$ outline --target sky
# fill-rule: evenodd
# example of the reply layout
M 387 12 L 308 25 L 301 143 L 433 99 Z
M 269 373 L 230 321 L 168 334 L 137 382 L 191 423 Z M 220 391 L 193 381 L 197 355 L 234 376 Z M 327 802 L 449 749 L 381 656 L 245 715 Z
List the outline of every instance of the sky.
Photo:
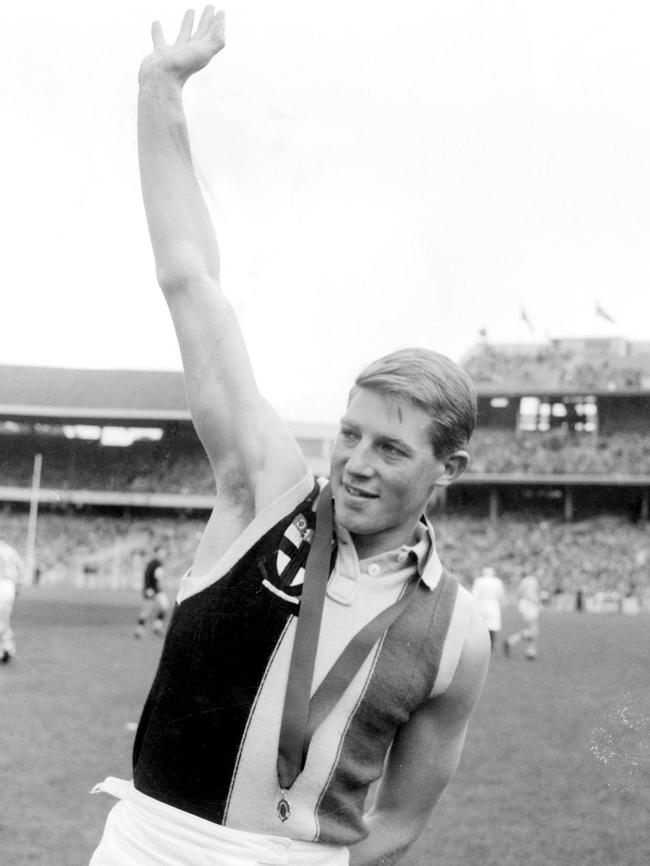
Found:
M 290 421 L 336 421 L 355 373 L 380 354 L 408 345 L 429 346 L 459 361 L 485 331 L 490 341 L 530 342 L 560 336 L 620 335 L 633 340 L 650 340 L 650 6 L 645 2 L 586 0 L 483 0 L 307 3 L 303 0 L 232 0 L 225 7 L 227 47 L 185 90 L 185 100 L 194 160 L 220 240 L 223 288 L 238 312 L 261 389 Z M 167 39 L 173 39 L 186 6 L 173 0 L 35 1 L 3 7 L 0 31 L 0 102 L 3 117 L 2 156 L 3 315 L 0 321 L 0 363 L 92 368 L 181 369 L 175 337 L 155 276 L 139 190 L 135 132 L 138 66 L 150 49 L 150 21 L 160 19 Z M 596 314 L 597 304 L 614 322 Z

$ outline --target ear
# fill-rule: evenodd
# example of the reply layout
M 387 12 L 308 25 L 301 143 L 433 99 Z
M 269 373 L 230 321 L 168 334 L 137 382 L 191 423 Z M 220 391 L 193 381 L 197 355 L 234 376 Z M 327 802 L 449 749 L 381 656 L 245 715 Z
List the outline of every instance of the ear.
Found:
M 445 462 L 444 472 L 436 479 L 435 487 L 446 487 L 459 478 L 468 466 L 469 462 L 469 454 L 463 450 L 459 450 L 450 455 Z

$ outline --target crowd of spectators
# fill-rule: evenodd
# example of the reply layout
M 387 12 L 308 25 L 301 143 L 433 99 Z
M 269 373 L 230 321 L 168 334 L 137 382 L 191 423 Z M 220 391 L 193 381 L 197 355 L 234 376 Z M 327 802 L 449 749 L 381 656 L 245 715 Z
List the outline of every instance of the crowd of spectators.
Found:
M 162 441 L 139 440 L 127 447 L 101 445 L 98 441 L 51 436 L 28 439 L 7 435 L 2 437 L 0 464 L 0 486 L 28 487 L 31 483 L 35 453 L 42 453 L 41 487 L 51 489 L 138 492 L 160 492 L 186 494 L 210 494 L 215 492 L 214 479 L 206 455 L 196 440 L 173 443 Z
M 563 520 L 561 514 L 545 520 L 541 512 L 503 512 L 496 521 L 451 510 L 433 512 L 437 543 L 444 564 L 468 587 L 485 566 L 493 567 L 511 592 L 525 574 L 535 574 L 549 597 L 610 592 L 623 596 L 650 594 L 650 545 L 647 522 L 633 523 L 627 516 L 608 514 L 577 521 Z M 0 487 L 30 487 L 35 453 L 43 454 L 41 487 L 56 490 L 82 490 L 133 493 L 215 494 L 215 484 L 207 458 L 193 432 L 168 427 L 160 440 L 140 439 L 125 447 L 104 445 L 99 441 L 42 433 L 21 435 L 0 431 Z M 143 567 L 155 544 L 162 543 L 168 550 L 169 594 L 191 563 L 206 517 L 190 512 L 170 516 L 149 512 L 143 516 L 135 509 L 111 515 L 68 509 L 40 509 L 35 562 L 41 584 L 140 589 Z M 514 431 L 478 427 L 471 444 L 468 475 L 650 476 L 650 437 L 640 434 L 601 435 L 564 425 L 546 431 Z M 566 387 L 588 394 L 595 390 L 639 389 L 643 370 L 629 358 L 580 352 L 566 345 L 550 344 L 538 347 L 534 353 L 501 351 L 485 342 L 464 365 L 478 386 L 521 386 L 526 393 Z M 27 534 L 27 513 L 8 504 L 0 508 L 0 537 L 24 552 Z M 319 442 L 311 455 L 306 449 L 307 459 L 323 453 Z
M 555 388 L 578 388 L 588 390 L 616 390 L 639 389 L 644 372 L 641 365 L 634 356 L 621 358 L 605 352 L 587 354 L 569 346 L 551 343 L 537 346 L 533 352 L 504 352 L 502 347 L 484 343 L 462 364 L 479 386 L 521 386 L 531 390 Z
M 168 572 L 179 579 L 191 563 L 202 530 L 205 524 L 205 518 L 183 515 L 173 516 L 149 516 L 92 514 L 74 509 L 42 510 L 38 516 L 34 565 L 38 572 L 38 583 L 45 585 L 65 584 L 82 587 L 140 588 L 144 566 L 157 543 L 164 545 L 168 552 Z M 25 551 L 28 515 L 7 505 L 0 512 L 0 537 L 20 551 Z
M 97 443 L 51 437 L 40 444 L 7 436 L 3 437 L 0 464 L 0 486 L 27 487 L 31 483 L 34 453 L 37 448 L 43 455 L 41 487 L 65 490 L 94 490 L 191 494 L 213 494 L 215 490 L 213 478 L 206 456 L 197 443 L 187 443 L 179 448 L 167 443 L 140 441 L 126 448 L 103 446 Z M 479 428 L 472 440 L 469 473 L 531 474 L 650 475 L 650 437 L 632 433 L 603 436 L 560 430 L 520 433 Z
M 600 516 L 583 521 L 565 522 L 558 518 L 553 520 L 520 519 L 505 515 L 495 524 L 480 518 L 448 516 L 444 512 L 433 516 L 437 542 L 442 560 L 468 587 L 484 566 L 494 567 L 506 585 L 512 589 L 524 575 L 533 574 L 537 576 L 543 589 L 550 595 L 583 591 L 586 595 L 599 591 L 617 591 L 625 595 L 636 588 L 650 588 L 650 540 L 647 527 L 616 516 Z
M 623 595 L 650 590 L 650 541 L 646 527 L 632 523 L 621 517 L 605 516 L 577 522 L 525 520 L 506 515 L 495 525 L 484 519 L 439 513 L 434 515 L 437 546 L 444 564 L 468 587 L 485 566 L 493 567 L 511 591 L 525 574 L 535 574 L 549 596 L 581 590 L 586 596 L 599 591 L 617 591 Z M 172 593 L 183 573 L 190 566 L 206 517 L 111 516 L 81 513 L 42 512 L 38 522 L 36 560 L 42 585 L 62 584 L 83 587 L 139 588 L 144 562 L 156 543 L 163 543 L 169 552 L 167 572 Z M 20 550 L 24 550 L 27 531 L 27 514 L 14 512 L 7 506 L 0 513 L 0 536 Z
M 478 428 L 471 442 L 471 461 L 468 471 L 475 473 L 574 474 L 603 475 L 650 475 L 650 437 L 632 433 L 621 433 L 609 436 L 560 430 L 544 432 L 517 432 Z
M 535 573 L 549 594 L 604 591 L 617 591 L 625 595 L 634 587 L 650 588 L 647 524 L 630 522 L 629 516 L 602 516 L 583 521 L 564 522 L 559 515 L 545 521 L 541 515 L 503 513 L 495 524 L 483 517 L 440 511 L 434 517 L 442 558 L 467 586 L 486 564 L 495 568 L 511 588 L 525 573 Z M 28 487 L 31 482 L 34 452 L 43 453 L 42 488 L 190 494 L 214 494 L 214 482 L 208 461 L 197 440 L 186 436 L 184 440 L 137 441 L 128 447 L 105 446 L 96 441 L 47 436 L 36 442 L 25 437 L 4 435 L 0 444 L 0 486 Z M 170 552 L 169 573 L 180 578 L 191 562 L 205 518 L 201 516 L 138 516 L 137 510 L 121 516 L 91 514 L 86 511 L 40 509 L 37 539 L 37 564 L 43 583 L 70 583 L 80 586 L 138 587 L 144 562 L 156 542 L 163 542 Z M 620 434 L 607 437 L 558 429 L 545 432 L 515 432 L 479 428 L 472 442 L 469 473 L 557 475 L 568 474 L 650 476 L 650 438 L 637 434 Z M 27 515 L 6 504 L 0 514 L 0 536 L 22 550 L 25 545 Z

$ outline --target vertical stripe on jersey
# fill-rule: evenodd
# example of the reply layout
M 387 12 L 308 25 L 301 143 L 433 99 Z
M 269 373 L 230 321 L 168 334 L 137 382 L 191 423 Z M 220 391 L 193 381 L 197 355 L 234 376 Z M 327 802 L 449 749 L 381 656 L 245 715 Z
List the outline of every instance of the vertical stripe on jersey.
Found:
M 443 647 L 455 603 L 458 583 L 444 572 L 440 582 L 433 592 L 420 586 L 406 611 L 398 618 L 385 635 L 369 682 L 346 731 L 327 786 L 318 802 L 317 817 L 320 828 L 319 841 L 328 842 L 336 839 L 338 843 L 357 840 L 366 833 L 362 819 L 368 784 L 374 781 L 382 771 L 384 756 L 397 730 L 430 695 L 436 678 Z
M 241 745 L 260 686 L 294 607 L 267 590 L 261 583 L 265 572 L 262 561 L 255 560 L 183 602 L 174 612 L 156 676 L 144 710 L 134 748 L 134 786 L 143 793 L 217 823 L 223 822 L 226 803 Z

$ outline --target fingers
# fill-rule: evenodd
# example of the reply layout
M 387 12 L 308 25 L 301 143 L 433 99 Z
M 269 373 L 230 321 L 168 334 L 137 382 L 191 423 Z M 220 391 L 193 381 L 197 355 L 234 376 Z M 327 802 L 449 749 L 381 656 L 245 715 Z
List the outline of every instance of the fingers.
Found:
M 188 9 L 184 15 L 178 35 L 176 40 L 176 44 L 190 40 L 192 35 L 194 20 L 194 9 Z
M 215 15 L 213 21 L 213 29 L 216 29 L 217 33 L 224 39 L 225 25 L 225 11 L 218 11 Z
M 209 41 L 216 46 L 216 52 L 222 49 L 225 43 L 224 33 L 225 27 L 225 13 L 221 11 L 215 13 L 214 5 L 208 5 L 204 9 L 198 24 L 194 38 L 208 37 Z M 175 44 L 190 42 L 193 38 L 192 32 L 194 25 L 194 19 L 195 13 L 193 9 L 188 9 L 184 15 Z M 154 21 L 151 28 L 153 47 L 155 51 L 160 51 L 167 47 L 160 21 Z
M 225 15 L 224 11 L 219 11 L 215 13 L 215 7 L 212 5 L 207 5 L 202 13 L 195 36 L 199 38 L 207 37 L 217 52 L 225 46 Z
M 164 47 L 166 43 L 163 34 L 162 27 L 159 21 L 154 21 L 151 28 L 151 33 L 153 46 L 154 50 L 158 50 Z
M 211 25 L 214 17 L 214 6 L 210 5 L 205 7 L 198 24 L 197 33 L 200 36 L 207 32 Z
M 207 35 L 215 51 L 215 53 L 223 49 L 225 45 L 225 13 L 222 11 L 218 11 L 213 17 L 210 23 Z

